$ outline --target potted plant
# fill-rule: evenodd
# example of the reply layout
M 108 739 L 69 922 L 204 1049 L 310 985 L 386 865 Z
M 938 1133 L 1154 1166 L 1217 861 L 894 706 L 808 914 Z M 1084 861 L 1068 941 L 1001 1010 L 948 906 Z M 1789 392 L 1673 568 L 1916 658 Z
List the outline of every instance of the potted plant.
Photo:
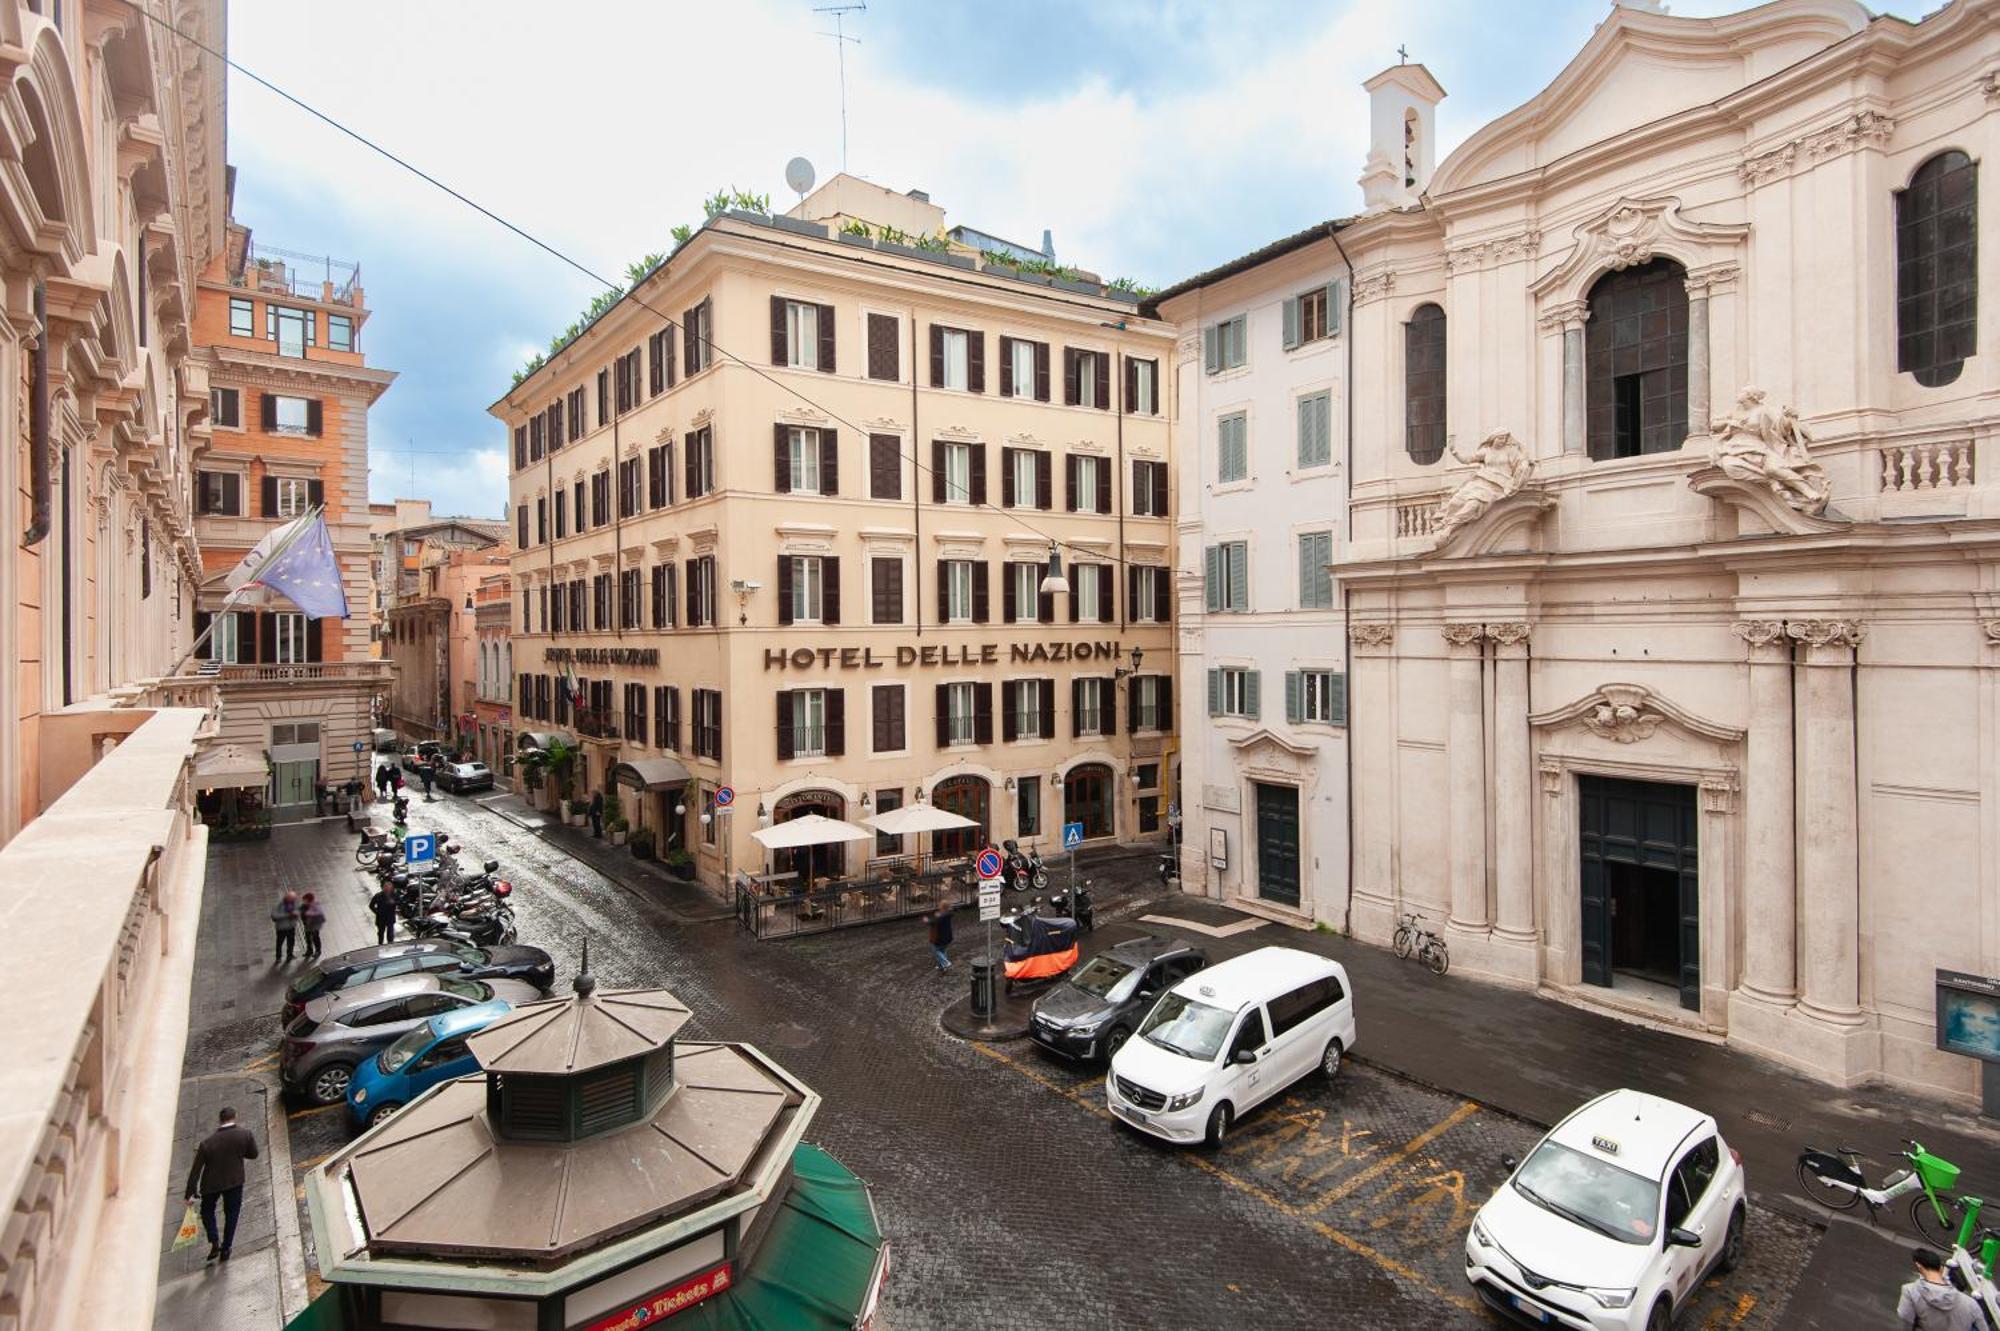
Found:
M 676 847 L 666 853 L 662 861 L 671 873 L 684 881 L 691 881 L 695 875 L 695 863 L 692 855 L 684 848 Z
M 580 827 L 587 823 L 588 811 L 588 804 L 587 800 L 575 797 L 567 798 L 565 806 L 565 820 L 568 825 Z
M 634 857 L 641 860 L 650 860 L 654 858 L 656 845 L 655 834 L 652 829 L 643 827 L 632 832 L 628 844 Z
M 629 832 L 629 825 L 616 803 L 607 808 L 604 820 L 604 830 L 612 846 L 625 845 Z

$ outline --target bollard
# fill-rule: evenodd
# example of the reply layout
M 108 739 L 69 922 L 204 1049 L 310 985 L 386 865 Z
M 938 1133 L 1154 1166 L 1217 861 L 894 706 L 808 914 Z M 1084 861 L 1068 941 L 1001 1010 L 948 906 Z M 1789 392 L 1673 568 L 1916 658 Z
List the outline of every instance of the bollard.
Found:
M 971 1011 L 973 1015 L 988 1019 L 993 1017 L 995 1009 L 995 984 L 996 964 L 989 956 L 973 959 L 970 965 L 971 977 Z

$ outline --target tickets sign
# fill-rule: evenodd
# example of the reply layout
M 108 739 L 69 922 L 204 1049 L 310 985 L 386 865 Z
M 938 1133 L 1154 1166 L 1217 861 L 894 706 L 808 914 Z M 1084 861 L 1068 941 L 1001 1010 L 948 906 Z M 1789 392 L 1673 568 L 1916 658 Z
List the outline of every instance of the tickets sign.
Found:
M 733 1287 L 732 1262 L 725 1261 L 717 1266 L 647 1295 L 634 1303 L 625 1305 L 582 1327 L 579 1331 L 638 1331 L 656 1321 L 673 1315 Z

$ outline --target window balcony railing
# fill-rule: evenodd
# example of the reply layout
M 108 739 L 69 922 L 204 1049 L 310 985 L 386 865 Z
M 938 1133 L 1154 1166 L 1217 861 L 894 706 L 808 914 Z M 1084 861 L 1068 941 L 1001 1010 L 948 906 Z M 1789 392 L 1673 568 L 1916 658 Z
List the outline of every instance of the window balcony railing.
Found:
M 574 727 L 579 734 L 587 737 L 605 739 L 617 739 L 620 733 L 616 715 L 608 708 L 596 708 L 580 707 L 575 710 Z
M 359 284 L 358 263 L 252 244 L 246 255 L 243 270 L 232 277 L 231 284 L 245 289 L 335 304 L 354 304 Z

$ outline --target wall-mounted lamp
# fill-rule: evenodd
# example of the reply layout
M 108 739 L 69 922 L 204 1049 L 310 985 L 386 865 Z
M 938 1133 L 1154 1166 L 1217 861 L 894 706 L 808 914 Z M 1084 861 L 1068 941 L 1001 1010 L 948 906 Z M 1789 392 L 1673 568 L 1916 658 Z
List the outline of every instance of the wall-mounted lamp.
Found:
M 865 810 L 871 807 L 871 802 L 869 793 L 864 791 L 859 800 L 859 806 Z
M 747 602 L 750 596 L 761 589 L 761 583 L 753 580 L 735 579 L 730 582 L 731 590 L 737 595 L 739 602 L 739 626 L 747 625 Z
M 714 817 L 709 813 L 705 812 L 700 815 L 700 823 L 705 827 L 712 823 Z
M 770 825 L 771 817 L 761 799 L 755 811 L 756 817 L 760 827 Z
M 684 817 L 687 811 L 685 804 L 678 801 L 674 808 L 675 817 Z
M 1129 668 L 1121 667 L 1114 668 L 1114 678 L 1120 679 L 1139 673 L 1143 655 L 1143 649 L 1135 645 L 1130 650 L 1130 656 L 1131 664 Z
M 1016 778 L 1010 774 L 1004 781 L 1004 788 L 1010 791 L 1016 790 Z

